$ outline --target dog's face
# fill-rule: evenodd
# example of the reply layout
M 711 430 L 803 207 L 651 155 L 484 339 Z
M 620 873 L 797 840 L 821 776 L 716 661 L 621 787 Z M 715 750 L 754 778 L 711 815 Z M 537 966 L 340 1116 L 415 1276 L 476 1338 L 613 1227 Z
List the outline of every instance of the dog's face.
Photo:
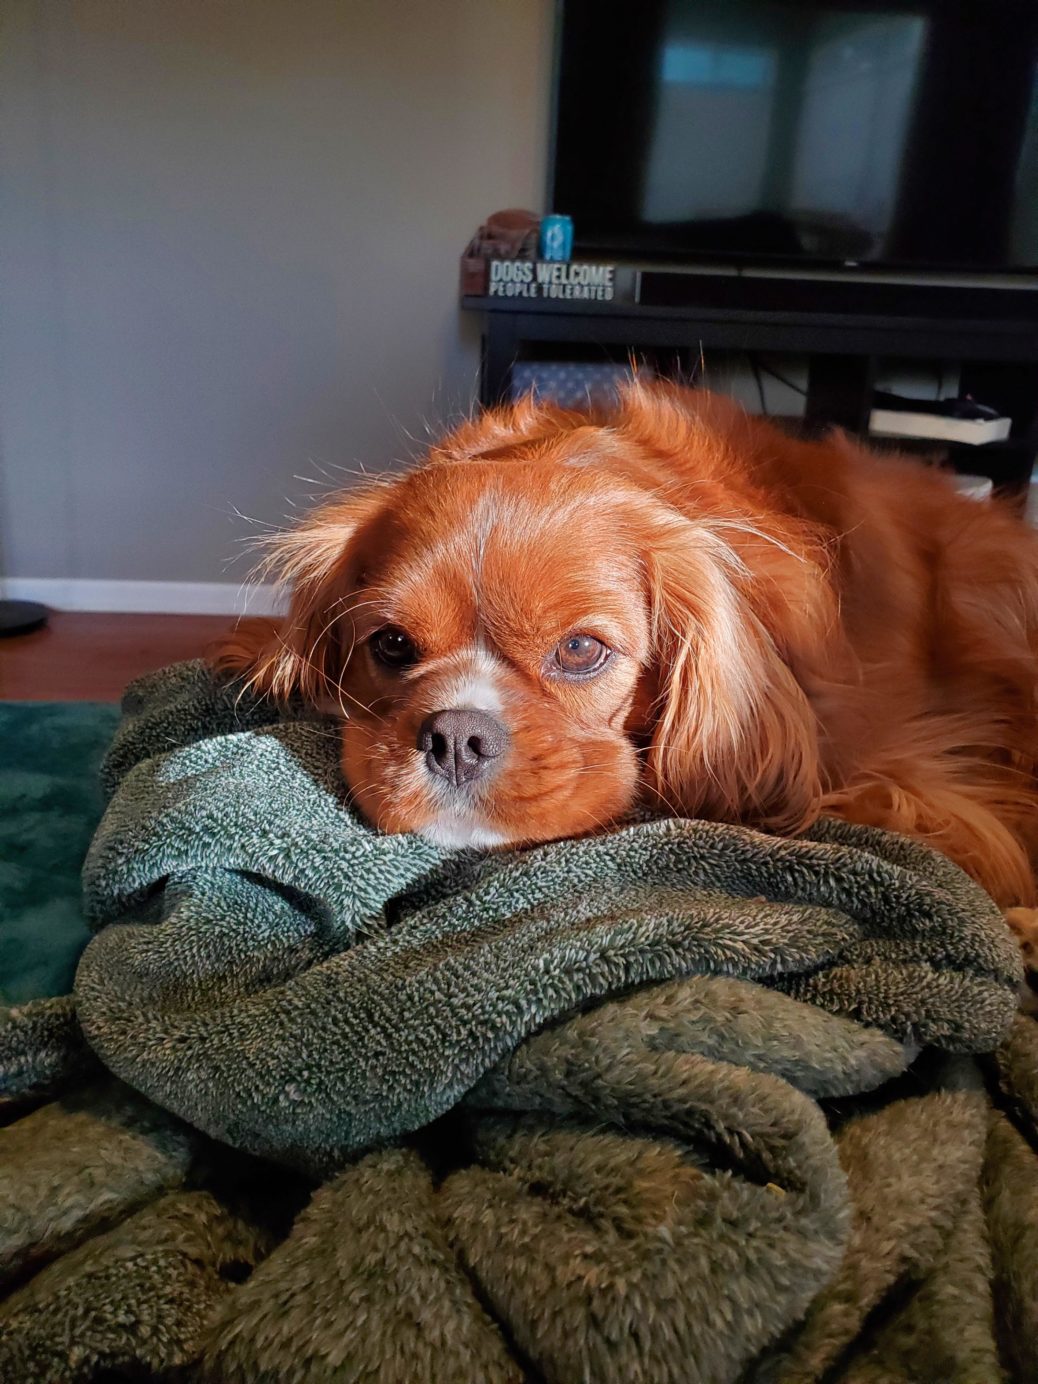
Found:
M 674 811 L 747 817 L 782 825 L 802 817 L 817 786 L 810 714 L 765 620 L 793 627 L 794 612 L 807 608 L 802 564 L 783 542 L 762 541 L 752 525 L 713 513 L 683 514 L 661 499 L 652 457 L 638 437 L 531 409 L 520 427 L 515 410 L 468 425 L 441 444 L 420 470 L 330 503 L 279 542 L 278 567 L 295 588 L 287 625 L 254 666 L 252 682 L 275 695 L 295 695 L 342 716 L 342 768 L 355 803 L 368 820 L 387 832 L 419 832 L 447 846 L 521 844 L 589 833 L 624 815 L 642 788 Z M 722 493 L 712 481 L 703 496 Z
M 640 776 L 635 739 L 646 723 L 652 617 L 640 555 L 623 522 L 623 493 L 595 483 L 588 474 L 553 463 L 464 461 L 430 466 L 367 498 L 342 547 L 330 600 L 318 601 L 315 658 L 324 674 L 323 701 L 344 716 L 342 764 L 356 804 L 369 820 L 389 832 L 418 831 L 445 845 L 498 845 L 586 833 L 618 817 L 633 801 Z

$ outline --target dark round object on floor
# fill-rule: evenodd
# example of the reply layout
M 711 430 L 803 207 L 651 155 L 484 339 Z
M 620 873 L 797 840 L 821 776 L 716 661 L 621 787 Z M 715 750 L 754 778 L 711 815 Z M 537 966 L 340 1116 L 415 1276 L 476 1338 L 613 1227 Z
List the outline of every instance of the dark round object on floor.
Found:
M 34 602 L 11 600 L 0 600 L 0 637 L 17 635 L 30 632 L 46 624 L 49 614 L 47 607 Z

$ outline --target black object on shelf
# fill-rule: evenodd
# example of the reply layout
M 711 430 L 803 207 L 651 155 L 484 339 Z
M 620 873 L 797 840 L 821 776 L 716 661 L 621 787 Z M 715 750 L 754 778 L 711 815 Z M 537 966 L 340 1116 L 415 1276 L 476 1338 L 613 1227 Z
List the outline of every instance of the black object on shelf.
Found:
M 998 411 L 969 397 L 940 398 L 932 400 L 914 398 L 876 389 L 873 395 L 873 407 L 901 413 L 917 413 L 969 421 L 989 421 L 999 418 Z
M 35 602 L 13 600 L 0 600 L 0 637 L 8 637 L 28 633 L 45 625 L 49 616 L 48 608 Z

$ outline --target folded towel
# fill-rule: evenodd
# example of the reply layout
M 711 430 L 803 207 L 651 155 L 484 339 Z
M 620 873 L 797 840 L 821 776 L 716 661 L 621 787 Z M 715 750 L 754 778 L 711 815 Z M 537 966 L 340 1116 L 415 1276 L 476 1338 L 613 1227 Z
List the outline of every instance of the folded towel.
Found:
M 188 663 L 138 682 L 103 770 L 111 801 L 83 870 L 88 917 L 96 933 L 81 958 L 73 1000 L 17 1011 L 0 1030 L 0 1068 L 12 1099 L 69 1079 L 79 1035 L 121 1084 L 46 1107 L 15 1124 L 8 1186 L 19 1207 L 17 1246 L 0 1242 L 0 1273 L 37 1238 L 34 1276 L 0 1307 L 0 1378 L 86 1378 L 86 1367 L 182 1368 L 197 1379 L 679 1381 L 993 1380 L 1038 1372 L 1038 1276 L 1030 1275 L 1038 1226 L 1038 1161 L 1029 1145 L 1038 1115 L 1038 1025 L 1014 1015 L 1020 960 L 995 905 L 954 866 L 925 847 L 876 831 L 828 821 L 794 842 L 713 823 L 643 819 L 592 839 L 482 856 L 373 832 L 351 811 L 339 769 L 335 723 L 301 714 L 283 718 Z M 52 1207 L 83 1180 L 76 1154 L 82 1120 L 95 1113 L 123 1198 L 123 1216 L 87 1210 L 59 1237 Z M 46 1115 L 53 1152 L 45 1178 L 35 1172 L 30 1123 Z M 64 1343 L 73 1343 L 79 1373 L 56 1368 Z M 1001 1047 L 984 1075 L 972 1055 Z

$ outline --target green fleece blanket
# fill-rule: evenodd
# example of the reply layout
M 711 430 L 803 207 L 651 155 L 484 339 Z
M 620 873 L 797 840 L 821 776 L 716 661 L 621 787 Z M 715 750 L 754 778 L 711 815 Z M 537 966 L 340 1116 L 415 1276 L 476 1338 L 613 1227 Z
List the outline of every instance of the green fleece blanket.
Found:
M 86 911 L 95 934 L 81 958 L 73 996 L 14 1009 L 0 1030 L 0 1092 L 14 1120 L 0 1134 L 0 1274 L 12 1289 L 0 1309 L 0 1379 L 96 1379 L 118 1372 L 217 1380 L 956 1381 L 1038 1378 L 1038 1025 L 1013 1015 L 1020 962 L 992 902 L 942 857 L 896 837 L 830 822 L 796 842 L 703 822 L 642 820 L 599 838 L 514 853 L 447 853 L 415 838 L 378 836 L 348 809 L 331 722 L 277 716 L 187 663 L 135 683 L 102 775 L 111 801 L 84 867 Z

